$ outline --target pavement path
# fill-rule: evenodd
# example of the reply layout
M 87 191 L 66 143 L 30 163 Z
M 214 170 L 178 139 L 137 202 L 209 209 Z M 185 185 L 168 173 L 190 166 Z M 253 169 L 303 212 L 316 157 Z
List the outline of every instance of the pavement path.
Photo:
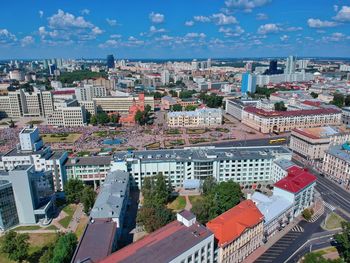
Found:
M 186 203 L 185 210 L 190 211 L 192 208 L 192 204 L 191 203 L 188 195 L 185 195 Z
M 81 204 L 79 204 L 76 209 L 74 213 L 71 221 L 68 226 L 67 231 L 70 231 L 75 232 L 77 228 L 80 221 L 81 217 L 83 213 L 82 209 L 83 209 Z

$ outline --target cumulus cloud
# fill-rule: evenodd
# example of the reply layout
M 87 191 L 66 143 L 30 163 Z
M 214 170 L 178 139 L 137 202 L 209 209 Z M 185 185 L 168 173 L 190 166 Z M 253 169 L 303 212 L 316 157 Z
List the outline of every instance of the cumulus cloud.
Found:
M 228 16 L 222 13 L 216 13 L 218 14 L 213 14 L 211 17 L 215 24 L 220 25 L 225 25 L 234 24 L 238 23 L 237 19 L 233 16 Z
M 17 40 L 16 36 L 6 29 L 0 29 L 0 44 L 11 44 L 16 41 L 17 41 Z
M 308 26 L 312 28 L 319 28 L 334 27 L 338 25 L 338 23 L 333 21 L 327 21 L 325 20 L 323 21 L 319 19 L 318 19 L 311 18 L 307 20 L 307 22 Z
M 157 13 L 155 13 L 153 12 L 149 14 L 149 16 L 150 20 L 154 23 L 163 23 L 165 19 L 165 16 L 163 14 Z
M 174 39 L 175 38 L 167 35 L 163 35 L 160 37 L 155 38 L 156 41 L 170 41 Z
M 261 34 L 279 33 L 277 32 L 281 31 L 281 27 L 279 25 L 271 23 L 262 25 L 258 28 L 258 33 Z
M 337 5 L 333 5 L 333 10 L 336 12 L 338 12 L 339 8 L 339 6 Z
M 85 8 L 86 9 L 82 9 L 81 12 L 82 15 L 89 15 L 90 14 L 90 10 Z
M 263 13 L 259 13 L 256 15 L 256 19 L 259 20 L 267 20 L 268 18 L 267 14 Z
M 299 31 L 304 30 L 302 29 L 304 28 L 300 27 L 290 26 L 292 27 L 287 27 L 281 30 L 289 32 Z
M 186 26 L 190 27 L 194 25 L 194 21 L 190 20 L 192 21 L 187 21 L 185 22 L 185 26 Z
M 30 45 L 34 43 L 34 38 L 31 36 L 25 36 L 25 37 L 21 39 L 21 46 L 25 47 L 26 46 Z
M 152 25 L 149 30 L 151 33 L 158 33 L 165 32 L 165 29 L 163 28 L 156 28 L 156 27 Z
M 119 34 L 113 34 L 109 36 L 111 37 L 109 38 L 116 39 L 120 38 L 123 36 Z
M 252 11 L 252 9 L 263 6 L 271 2 L 271 0 L 226 0 L 225 3 L 227 7 L 231 8 L 242 9 L 246 11 Z
M 119 41 L 114 39 L 109 39 L 111 40 L 107 40 L 106 42 L 99 44 L 99 47 L 102 48 L 117 48 L 120 44 L 120 42 Z
M 111 26 L 116 26 L 117 24 L 117 20 L 113 19 L 106 18 L 106 22 Z
M 198 33 L 190 32 L 192 33 L 187 33 L 185 36 L 185 37 L 190 38 L 204 38 L 207 36 L 203 33 Z
M 342 6 L 342 7 L 339 11 L 334 18 L 335 20 L 343 22 L 349 22 L 350 20 L 350 6 Z
M 236 37 L 241 35 L 245 32 L 243 28 L 239 26 L 235 26 L 237 27 L 231 28 L 220 27 L 219 30 L 220 33 L 225 33 L 223 34 L 227 37 Z
M 211 20 L 209 17 L 205 16 L 194 16 L 194 18 L 193 18 L 196 22 L 200 22 L 204 23 L 206 22 L 210 22 Z
M 330 36 L 326 36 L 321 39 L 326 42 L 330 41 L 335 42 L 344 41 L 342 40 L 350 39 L 350 37 L 345 35 L 345 34 L 338 32 L 331 34 Z
M 289 38 L 289 36 L 287 35 L 282 35 L 280 38 L 281 41 L 284 42 L 288 40 Z
M 44 14 L 44 11 L 40 10 L 39 10 L 38 14 L 39 12 L 39 17 L 42 18 Z

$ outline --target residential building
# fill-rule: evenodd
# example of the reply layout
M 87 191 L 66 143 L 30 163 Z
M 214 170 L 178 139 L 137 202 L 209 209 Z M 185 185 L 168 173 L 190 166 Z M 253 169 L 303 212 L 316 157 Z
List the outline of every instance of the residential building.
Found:
M 262 86 L 270 84 L 276 84 L 286 82 L 302 82 L 314 80 L 315 78 L 314 74 L 310 73 L 306 73 L 303 69 L 301 72 L 296 72 L 289 74 L 282 74 L 280 73 L 272 75 L 257 75 L 256 78 L 256 82 L 258 86 Z
M 226 105 L 225 109 L 226 113 L 230 114 L 230 115 L 239 120 L 242 120 L 242 116 L 244 107 L 249 106 L 255 106 L 258 104 L 259 100 L 245 99 L 227 99 L 226 101 Z
M 161 80 L 163 85 L 167 85 L 169 84 L 170 76 L 169 71 L 167 70 L 163 70 L 161 74 Z
M 280 196 L 293 203 L 293 207 L 292 216 L 295 217 L 299 216 L 304 210 L 312 205 L 314 201 L 314 190 L 316 183 L 317 178 L 306 170 L 302 168 L 295 165 L 287 169 L 288 175 L 279 181 L 274 184 L 273 195 L 276 196 Z
M 105 86 L 96 86 L 88 84 L 84 84 L 84 86 L 82 87 L 76 87 L 75 90 L 75 94 L 78 101 L 91 101 L 95 98 L 107 97 L 107 90 Z
M 242 122 L 248 126 L 260 132 L 265 133 L 282 132 L 286 132 L 290 131 L 295 128 L 305 128 L 325 126 L 332 125 L 341 125 L 341 111 L 337 109 L 329 107 L 330 108 L 321 108 L 305 110 L 276 111 L 270 111 L 262 109 L 255 107 L 248 106 L 243 109 Z
M 52 179 L 52 175 L 48 172 L 39 172 L 35 170 L 33 165 L 24 165 L 20 166 L 17 166 L 9 172 L 4 171 L 0 172 L 0 229 L 5 230 L 17 224 L 35 224 L 40 221 L 43 224 L 48 224 L 55 212 L 55 197 Z
M 79 105 L 85 108 L 86 112 L 90 114 L 90 116 L 93 116 L 97 114 L 97 110 L 96 103 L 95 101 L 79 101 Z
M 124 171 L 117 170 L 112 172 L 108 173 L 97 197 L 94 205 L 90 213 L 90 217 L 93 219 L 110 219 L 114 222 L 116 222 L 116 226 L 119 231 L 118 236 L 120 235 L 122 230 L 123 224 L 128 202 L 130 185 L 129 182 L 129 173 Z
M 346 107 L 342 108 L 342 123 L 348 126 L 350 125 L 350 107 Z
M 287 74 L 291 74 L 295 73 L 296 65 L 296 60 L 294 56 L 289 56 L 286 61 L 286 67 L 284 73 Z
M 111 161 L 111 156 L 95 156 L 91 157 L 79 157 L 69 158 L 65 164 L 65 167 L 67 175 L 67 179 L 79 179 L 88 184 L 93 184 L 95 189 L 99 185 L 104 181 L 110 169 Z
M 242 74 L 241 90 L 241 94 L 242 93 L 246 94 L 248 92 L 252 94 L 256 92 L 256 77 L 255 75 L 248 72 Z
M 218 126 L 222 124 L 222 109 L 202 108 L 204 109 L 197 109 L 194 111 L 169 112 L 167 115 L 167 122 L 169 127 L 203 127 Z
M 325 152 L 331 145 L 340 144 L 344 143 L 350 140 L 350 132 L 348 132 L 344 129 L 336 127 L 325 126 L 323 127 L 305 128 L 301 128 L 292 130 L 290 142 L 290 148 L 293 152 L 306 159 L 311 161 L 318 160 L 322 160 L 324 156 Z
M 272 167 L 272 180 L 274 183 L 282 179 L 288 175 L 288 171 L 287 170 L 296 164 L 287 159 L 278 159 L 274 161 Z
M 252 200 L 245 200 L 231 209 L 211 220 L 206 224 L 207 228 L 214 233 L 215 239 L 217 243 L 217 255 L 216 262 L 221 263 L 236 263 L 241 262 L 262 244 L 264 235 L 264 217 Z
M 283 197 L 274 195 L 270 196 L 265 195 L 259 192 L 255 192 L 251 197 L 251 199 L 255 204 L 264 217 L 264 240 L 265 242 L 288 224 L 290 223 L 293 217 L 292 214 L 293 207 L 293 203 L 289 200 L 288 200 Z
M 165 96 L 161 98 L 161 106 L 162 110 L 169 110 L 171 109 L 173 105 L 177 104 L 177 100 L 174 98 L 170 96 Z
M 73 106 L 69 107 L 62 107 L 58 108 L 51 114 L 47 120 L 47 121 L 49 125 L 67 127 L 77 127 L 86 126 L 87 124 L 87 120 L 86 111 L 84 106 Z
M 139 240 L 117 251 L 99 262 L 102 263 L 116 263 L 114 262 L 127 263 L 159 262 L 166 263 L 188 263 L 192 262 L 205 263 L 213 263 L 214 236 L 212 232 L 202 225 L 197 222 L 195 216 L 191 213 L 187 211 L 183 211 L 177 214 L 177 220 L 172 222 Z
M 335 145 L 330 147 L 325 153 L 322 164 L 322 173 L 329 178 L 336 181 L 346 187 L 349 187 L 350 183 L 350 147 L 349 142 L 339 145 Z
M 64 164 L 68 157 L 68 153 L 64 151 L 52 151 L 50 147 L 42 144 L 41 137 L 38 141 L 37 132 L 37 128 L 28 127 L 30 128 L 25 128 L 21 131 L 19 136 L 20 142 L 17 147 L 2 155 L 0 163 L 2 165 L 1 169 L 8 171 L 13 169 L 18 166 L 27 165 L 34 165 L 35 171 L 48 171 L 52 172 L 53 179 L 54 185 L 56 191 L 62 191 L 66 180 L 66 172 L 64 168 Z M 33 134 L 30 136 L 25 136 L 28 134 Z M 33 150 L 27 150 L 31 148 Z M 22 144 L 24 148 L 22 149 Z M 39 148 L 40 144 L 42 146 Z M 30 143 L 27 141 L 30 140 Z
M 118 170 L 122 170 L 130 172 L 131 178 L 131 186 L 141 188 L 143 179 L 148 176 L 154 176 L 161 172 L 164 176 L 168 178 L 174 187 L 182 187 L 185 180 L 203 180 L 209 176 L 213 176 L 218 182 L 232 180 L 244 186 L 253 185 L 259 183 L 266 185 L 271 183 L 273 178 L 272 171 L 273 161 L 277 159 L 291 159 L 291 153 L 287 148 L 280 146 L 268 146 L 264 147 L 229 147 L 225 148 L 213 147 L 197 147 L 181 149 L 137 151 L 131 152 L 115 152 L 111 165 L 111 171 Z

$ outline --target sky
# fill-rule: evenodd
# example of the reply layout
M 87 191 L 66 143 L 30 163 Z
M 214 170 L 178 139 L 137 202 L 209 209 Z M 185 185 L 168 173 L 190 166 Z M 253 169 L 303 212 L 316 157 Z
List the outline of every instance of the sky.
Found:
M 39 58 L 105 58 L 107 54 L 112 54 L 118 59 L 155 58 L 229 58 L 252 57 L 279 57 L 291 55 L 302 57 L 350 57 L 350 0 L 201 0 L 59 0 L 16 0 L 3 3 L 0 19 L 0 59 Z

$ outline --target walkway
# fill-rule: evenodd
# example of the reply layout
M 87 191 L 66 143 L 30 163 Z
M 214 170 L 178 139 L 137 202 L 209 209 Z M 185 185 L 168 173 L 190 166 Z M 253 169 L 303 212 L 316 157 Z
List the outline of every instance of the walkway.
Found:
M 188 195 L 185 195 L 186 203 L 185 210 L 190 211 L 191 211 L 192 207 L 192 204 L 191 203 Z
M 70 231 L 75 232 L 80 221 L 81 217 L 83 213 L 83 206 L 80 204 L 78 204 L 76 209 L 74 213 L 71 221 L 68 226 L 67 231 Z

